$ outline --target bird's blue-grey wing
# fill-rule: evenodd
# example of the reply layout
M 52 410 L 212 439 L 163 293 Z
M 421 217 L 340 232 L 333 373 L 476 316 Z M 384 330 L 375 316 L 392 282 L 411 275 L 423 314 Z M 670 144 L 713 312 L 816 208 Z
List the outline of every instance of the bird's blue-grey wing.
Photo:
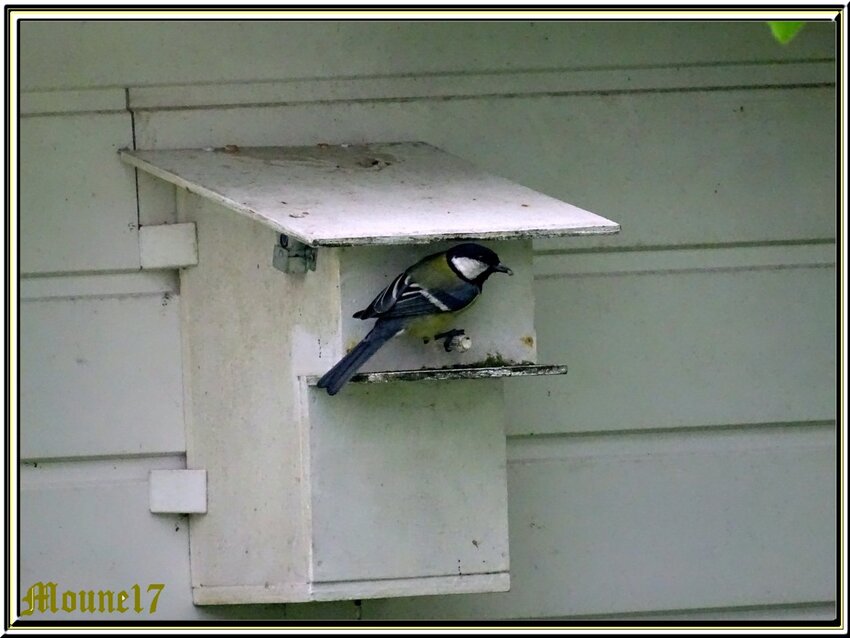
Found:
M 402 273 L 378 294 L 368 307 L 356 313 L 354 317 L 364 319 L 380 317 L 389 318 L 418 316 L 453 311 L 463 308 L 474 300 L 481 291 L 477 286 L 460 280 L 450 287 L 436 290 L 427 290 L 414 281 L 408 273 Z
M 470 283 L 458 281 L 458 284 L 447 288 L 429 290 L 411 281 L 396 298 L 394 304 L 380 316 L 389 318 L 407 317 L 456 311 L 472 303 L 481 291 L 478 287 Z
M 365 319 L 383 316 L 386 312 L 392 308 L 410 283 L 410 276 L 407 272 L 403 272 L 381 291 L 366 308 L 352 315 L 357 318 Z

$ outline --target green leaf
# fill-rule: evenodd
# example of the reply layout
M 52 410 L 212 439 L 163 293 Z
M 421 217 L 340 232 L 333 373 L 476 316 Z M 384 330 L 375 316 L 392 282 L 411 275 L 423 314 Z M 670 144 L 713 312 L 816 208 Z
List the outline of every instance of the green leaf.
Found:
M 805 24 L 805 22 L 785 21 L 769 21 L 768 24 L 775 39 L 782 44 L 786 44 L 791 41 Z

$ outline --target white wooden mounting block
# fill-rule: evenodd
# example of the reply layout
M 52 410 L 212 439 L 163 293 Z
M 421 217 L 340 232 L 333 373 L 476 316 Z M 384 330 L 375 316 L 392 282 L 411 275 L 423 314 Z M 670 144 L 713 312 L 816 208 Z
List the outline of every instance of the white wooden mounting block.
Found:
M 205 513 L 207 509 L 206 478 L 206 470 L 151 470 L 149 477 L 150 509 L 151 513 Z
M 143 226 L 139 229 L 140 261 L 142 269 L 160 269 L 189 267 L 197 264 L 198 254 L 196 235 L 196 228 L 194 223 L 184 223 L 182 224 L 170 224 Z

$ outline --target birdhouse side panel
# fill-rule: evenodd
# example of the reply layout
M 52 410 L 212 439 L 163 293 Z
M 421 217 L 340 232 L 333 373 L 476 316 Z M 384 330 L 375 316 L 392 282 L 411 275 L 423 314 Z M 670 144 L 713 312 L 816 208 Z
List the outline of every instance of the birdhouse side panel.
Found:
M 271 259 L 277 233 L 185 191 L 177 191 L 180 220 L 196 222 L 199 252 L 198 266 L 181 270 L 182 320 L 187 418 L 187 466 L 208 471 L 208 512 L 194 518 L 190 527 L 192 579 L 195 588 L 236 587 L 268 587 L 295 591 L 306 588 L 307 558 L 301 483 L 301 443 L 297 402 L 297 381 L 292 368 L 292 333 L 302 318 L 302 310 L 312 317 L 302 298 L 324 298 L 325 290 L 305 290 L 305 286 L 331 285 L 326 279 L 293 277 L 272 267 Z M 237 599 L 223 602 L 251 602 Z

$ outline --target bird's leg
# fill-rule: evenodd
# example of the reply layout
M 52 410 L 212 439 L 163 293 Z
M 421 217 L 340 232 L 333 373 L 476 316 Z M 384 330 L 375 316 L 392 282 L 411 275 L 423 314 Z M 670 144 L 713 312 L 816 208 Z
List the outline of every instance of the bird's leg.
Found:
M 460 329 L 454 329 L 434 335 L 435 340 L 444 340 L 444 348 L 446 352 L 450 352 L 455 349 L 461 349 L 457 346 L 462 342 L 457 338 L 465 336 L 465 331 Z M 468 346 L 463 348 L 463 350 L 468 349 Z

